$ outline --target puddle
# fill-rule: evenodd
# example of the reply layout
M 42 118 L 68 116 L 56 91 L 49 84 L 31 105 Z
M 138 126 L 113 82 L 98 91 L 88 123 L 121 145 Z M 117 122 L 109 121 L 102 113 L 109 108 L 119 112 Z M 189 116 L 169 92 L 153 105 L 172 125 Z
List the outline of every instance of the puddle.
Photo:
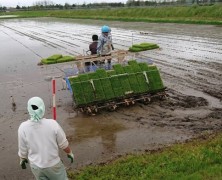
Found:
M 149 128 L 140 126 L 139 127 L 137 123 L 125 121 L 121 115 L 117 116 L 115 114 L 114 118 L 110 113 L 110 116 L 106 115 L 102 115 L 91 117 L 84 116 L 72 118 L 66 120 L 73 129 L 68 131 L 68 138 L 72 147 L 74 148 L 76 153 L 81 155 L 76 158 L 76 166 L 80 167 L 89 164 L 94 164 L 103 162 L 110 159 L 126 153 L 131 153 L 140 152 L 144 150 L 151 150 L 163 147 L 171 144 L 177 142 L 182 142 L 191 137 L 191 134 L 185 135 L 183 131 L 174 128 L 162 127 L 149 127 Z M 115 117 L 119 117 L 118 119 Z

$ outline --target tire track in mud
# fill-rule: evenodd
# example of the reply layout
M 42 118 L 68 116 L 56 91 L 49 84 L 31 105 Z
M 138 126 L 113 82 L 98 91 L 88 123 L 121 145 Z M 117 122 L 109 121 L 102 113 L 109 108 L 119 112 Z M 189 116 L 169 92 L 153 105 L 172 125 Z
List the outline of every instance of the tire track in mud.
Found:
M 217 70 L 211 69 L 205 64 L 207 66 L 201 67 L 199 66 L 193 62 L 190 62 L 185 60 L 181 62 L 170 64 L 161 60 L 156 58 L 155 61 L 155 62 L 160 68 L 162 72 L 169 75 L 168 71 L 174 74 L 180 74 L 181 77 L 179 78 L 183 79 L 187 79 L 182 77 L 186 76 L 193 78 L 199 78 L 200 81 L 201 79 L 209 84 L 210 83 L 213 85 L 220 85 L 220 83 L 221 73 Z M 205 77 L 208 77 L 208 80 L 206 81 Z M 148 56 L 144 55 L 143 56 L 148 58 Z M 215 84 L 212 83 L 215 81 Z M 193 68 L 196 67 L 195 69 Z M 173 70 L 170 70 L 171 69 Z M 183 76 L 182 75 L 183 73 Z M 196 82 L 196 79 L 195 80 Z
M 60 42 L 62 42 L 61 40 L 57 42 L 55 40 L 59 38 L 54 38 L 50 36 L 44 35 L 39 33 L 35 33 L 31 32 L 29 33 L 25 32 L 27 31 L 23 32 L 20 30 L 16 30 L 16 28 L 13 28 L 5 26 L 7 28 L 12 30 L 13 31 L 17 32 L 18 34 L 26 36 L 36 40 L 44 43 L 54 48 L 61 49 L 68 53 L 69 54 L 81 54 L 79 53 L 78 52 L 73 50 L 67 49 L 68 48 L 63 46 L 65 45 L 61 45 Z M 76 45 L 74 46 L 79 47 L 75 44 L 71 44 L 72 45 Z M 63 41 L 67 43 L 65 44 L 69 44 L 65 41 Z M 52 39 L 51 41 L 48 39 Z
M 68 53 L 73 54 L 81 54 L 82 52 L 75 51 L 76 47 L 80 47 L 82 45 L 80 44 L 75 43 L 68 41 L 70 40 L 64 40 L 60 38 L 64 36 L 59 36 L 58 33 L 54 33 L 54 31 L 49 33 L 47 33 L 48 29 L 41 28 L 46 32 L 39 33 L 37 30 L 37 32 L 32 29 L 31 30 L 27 32 L 27 28 L 26 30 L 23 26 L 23 30 L 21 27 L 18 31 L 15 25 L 15 27 L 9 27 L 5 26 L 5 27 L 10 29 L 22 35 L 27 36 L 33 39 L 37 40 L 55 48 L 62 49 Z M 81 40 L 81 38 L 79 38 L 80 41 L 85 42 L 84 40 Z M 75 40 L 78 40 L 76 37 Z M 66 36 L 69 37 L 71 36 Z
M 187 96 L 171 89 L 167 92 L 171 95 L 164 101 L 156 99 L 152 100 L 151 104 L 147 105 L 139 104 L 139 106 L 135 107 L 136 109 L 129 111 L 125 109 L 118 110 L 116 113 L 121 117 L 121 119 L 127 122 L 136 122 L 139 126 L 144 127 L 173 127 L 179 129 L 190 131 L 195 134 L 200 134 L 206 131 L 211 132 L 220 131 L 222 128 L 222 124 L 221 119 L 222 113 L 221 108 L 216 108 L 208 109 L 208 104 L 207 100 L 201 97 Z M 136 111 L 138 114 L 133 113 Z

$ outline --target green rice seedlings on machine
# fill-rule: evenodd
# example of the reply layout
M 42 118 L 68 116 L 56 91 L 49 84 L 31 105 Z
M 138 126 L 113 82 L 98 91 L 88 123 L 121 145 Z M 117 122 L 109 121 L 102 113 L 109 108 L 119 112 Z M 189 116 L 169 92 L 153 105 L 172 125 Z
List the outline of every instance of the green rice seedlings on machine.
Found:
M 146 63 L 139 63 L 135 60 L 128 61 L 128 65 L 124 65 L 118 64 L 113 65 L 113 70 L 98 69 L 94 72 L 83 74 L 73 77 L 69 77 L 69 82 L 71 86 L 73 95 L 73 99 L 75 104 L 75 108 L 84 112 L 90 113 L 94 110 L 98 111 L 98 109 L 106 108 L 108 106 L 112 105 L 119 106 L 122 104 L 126 105 L 126 100 L 139 101 L 152 98 L 154 96 L 165 96 L 165 88 L 162 81 L 159 71 L 155 65 L 149 65 Z
M 156 49 L 160 47 L 156 44 L 152 43 L 142 43 L 140 44 L 133 44 L 130 48 L 129 46 L 129 51 L 132 52 L 137 52 L 149 50 L 154 49 Z
M 75 57 L 69 56 L 64 56 L 60 54 L 56 54 L 54 55 L 53 55 L 47 58 L 41 60 L 41 63 L 44 64 L 51 64 L 62 63 L 72 61 L 76 60 L 75 59 Z

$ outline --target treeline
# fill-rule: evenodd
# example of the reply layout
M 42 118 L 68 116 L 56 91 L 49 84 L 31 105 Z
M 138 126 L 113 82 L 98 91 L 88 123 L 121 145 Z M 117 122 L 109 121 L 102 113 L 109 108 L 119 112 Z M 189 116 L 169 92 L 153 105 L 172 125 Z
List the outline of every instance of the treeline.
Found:
M 94 8 L 105 8 L 109 7 L 114 8 L 119 7 L 123 7 L 126 5 L 123 3 L 93 3 L 85 4 L 87 3 L 79 4 L 73 4 L 65 3 L 64 5 L 58 4 L 54 4 L 53 2 L 49 1 L 39 1 L 41 2 L 37 2 L 32 6 L 27 6 L 29 7 L 24 6 L 20 7 L 18 4 L 16 7 L 16 9 L 21 9 L 26 10 L 24 9 L 33 10 L 50 9 L 77 9 Z
M 128 0 L 126 4 L 126 6 L 130 7 L 131 6 L 135 7 L 136 6 L 146 6 L 163 5 L 184 4 L 190 4 L 205 5 L 209 5 L 222 2 L 222 0 L 154 0 L 150 1 L 144 0 L 146 1 L 142 0 Z
M 222 0 L 169 0 L 163 0 L 161 1 L 157 0 L 153 1 L 143 0 L 128 0 L 125 4 L 120 2 L 112 3 L 104 3 L 106 2 L 100 3 L 93 3 L 85 4 L 87 3 L 79 4 L 73 4 L 65 3 L 64 5 L 58 4 L 53 3 L 53 1 L 39 1 L 35 2 L 32 6 L 27 6 L 29 7 L 24 6 L 20 7 L 18 4 L 16 7 L 17 10 L 42 10 L 46 9 L 48 10 L 74 9 L 78 9 L 97 8 L 109 8 L 128 7 L 135 7 L 152 6 L 171 5 L 178 5 L 185 4 L 189 5 L 193 4 L 202 5 L 211 5 L 217 3 L 222 2 Z
M 0 6 L 0 11 L 6 11 L 8 9 L 4 6 Z

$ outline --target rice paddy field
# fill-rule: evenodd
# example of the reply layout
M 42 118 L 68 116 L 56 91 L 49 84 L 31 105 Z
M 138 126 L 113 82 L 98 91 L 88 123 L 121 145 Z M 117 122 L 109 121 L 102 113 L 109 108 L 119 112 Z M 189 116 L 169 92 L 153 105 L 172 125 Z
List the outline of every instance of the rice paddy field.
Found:
M 1 56 L 0 65 L 0 120 L 1 124 L 0 131 L 0 156 L 1 160 L 0 171 L 0 179 L 19 180 L 34 179 L 29 168 L 25 171 L 20 168 L 17 153 L 17 130 L 20 123 L 28 119 L 27 108 L 27 102 L 30 97 L 39 96 L 44 99 L 46 106 L 46 118 L 52 118 L 52 90 L 51 78 L 56 78 L 56 90 L 57 120 L 64 129 L 75 155 L 75 163 L 71 166 L 65 154 L 61 152 L 61 157 L 68 169 L 73 170 L 82 168 L 88 165 L 104 164 L 127 154 L 140 154 L 146 152 L 154 151 L 201 136 L 207 137 L 222 130 L 222 96 L 221 92 L 222 86 L 221 82 L 222 66 L 221 56 L 222 52 L 222 35 L 221 26 L 215 25 L 207 25 L 130 22 L 91 20 L 86 20 L 47 18 L 0 19 L 0 52 Z M 120 108 L 113 112 L 101 111 L 97 116 L 90 116 L 80 113 L 76 113 L 73 109 L 73 100 L 63 81 L 64 74 L 63 70 L 68 65 L 63 63 L 40 66 L 36 65 L 42 60 L 56 54 L 73 57 L 85 54 L 91 41 L 92 34 L 100 34 L 100 27 L 107 23 L 112 29 L 112 33 L 115 50 L 127 50 L 134 44 L 140 44 L 144 42 L 157 44 L 160 48 L 151 50 L 138 52 L 143 59 L 151 60 L 158 68 L 164 84 L 168 89 L 168 100 L 154 100 L 148 105 L 138 103 L 133 106 Z M 120 79 L 125 85 L 126 90 L 136 77 L 131 76 L 131 81 L 127 83 L 124 78 Z M 208 151 L 203 150 L 205 157 L 213 157 L 216 163 L 218 158 Z M 126 66 L 122 69 L 117 66 L 115 68 L 116 73 L 123 71 L 130 71 L 130 67 Z M 153 155 L 150 160 L 138 158 L 138 162 L 152 162 Z M 113 96 L 108 90 L 104 91 L 104 96 Z M 101 81 L 97 84 L 111 86 L 105 81 Z M 158 162 L 165 161 L 169 162 L 164 155 Z M 213 152 L 218 151 L 218 147 L 214 144 Z M 165 163 L 160 163 L 161 167 L 168 167 Z M 182 153 L 181 151 L 175 151 L 176 155 Z M 186 153 L 184 157 L 193 158 Z M 114 84 L 118 81 L 114 78 L 112 82 Z M 100 76 L 95 73 L 89 76 Z M 83 80 L 89 77 L 82 75 Z M 119 93 L 118 89 L 111 93 Z M 202 156 L 194 151 L 193 154 Z M 169 167 L 175 170 L 173 165 Z

